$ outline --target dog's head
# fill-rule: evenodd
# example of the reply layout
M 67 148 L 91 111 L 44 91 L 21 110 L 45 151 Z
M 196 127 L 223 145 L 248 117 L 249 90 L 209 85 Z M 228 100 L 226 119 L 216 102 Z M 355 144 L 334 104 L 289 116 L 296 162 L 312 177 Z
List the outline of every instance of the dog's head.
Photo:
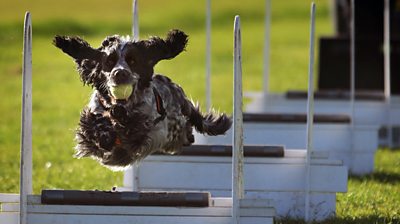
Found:
M 86 41 L 79 37 L 59 36 L 55 36 L 53 41 L 54 45 L 73 58 L 77 64 L 81 79 L 85 84 L 93 86 L 103 94 L 107 94 L 115 99 L 127 98 L 135 88 L 143 89 L 148 87 L 152 79 L 154 66 L 161 60 L 166 59 L 172 59 L 184 50 L 187 43 L 187 36 L 184 32 L 177 30 L 170 30 L 165 39 L 158 37 L 152 37 L 146 40 L 135 41 L 119 36 L 111 36 L 106 38 L 102 43 L 101 47 L 96 49 L 91 47 Z

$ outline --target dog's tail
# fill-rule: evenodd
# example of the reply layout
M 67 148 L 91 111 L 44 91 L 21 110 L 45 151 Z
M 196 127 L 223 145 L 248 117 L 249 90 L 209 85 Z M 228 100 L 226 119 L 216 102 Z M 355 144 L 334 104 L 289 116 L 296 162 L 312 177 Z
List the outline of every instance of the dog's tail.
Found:
M 232 124 L 232 120 L 230 116 L 229 116 L 224 113 L 218 114 L 215 112 L 210 112 L 206 114 L 202 114 L 198 105 L 194 106 L 192 103 L 191 108 L 191 112 L 189 117 L 189 121 L 193 124 L 196 130 L 200 133 L 207 134 L 212 136 L 225 134 L 226 131 L 229 130 Z

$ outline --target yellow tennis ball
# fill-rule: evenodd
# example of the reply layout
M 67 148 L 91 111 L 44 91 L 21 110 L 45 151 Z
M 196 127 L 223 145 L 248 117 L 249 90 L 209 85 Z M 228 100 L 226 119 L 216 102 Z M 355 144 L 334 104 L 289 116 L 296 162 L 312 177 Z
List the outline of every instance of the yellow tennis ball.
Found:
M 133 90 L 133 86 L 130 84 L 120 84 L 122 85 L 112 86 L 110 89 L 111 94 L 112 94 L 115 99 L 127 99 L 132 94 Z

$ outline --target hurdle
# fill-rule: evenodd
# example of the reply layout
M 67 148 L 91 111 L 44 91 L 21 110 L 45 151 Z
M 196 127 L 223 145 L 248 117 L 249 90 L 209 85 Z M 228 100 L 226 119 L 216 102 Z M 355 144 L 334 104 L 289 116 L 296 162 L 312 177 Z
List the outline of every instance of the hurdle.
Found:
M 389 3 L 385 1 L 384 18 L 384 93 L 379 92 L 355 91 L 351 90 L 347 92 L 341 91 L 315 91 L 315 112 L 318 114 L 345 114 L 351 117 L 356 129 L 360 127 L 364 128 L 376 126 L 380 127 L 379 138 L 379 146 L 400 147 L 400 137 L 398 133 L 400 126 L 400 97 L 396 95 L 391 95 L 390 86 L 390 36 Z M 272 93 L 264 89 L 260 92 L 249 92 L 244 95 L 252 100 L 246 107 L 246 112 L 259 113 L 306 113 L 306 93 L 302 91 L 289 91 L 283 94 L 279 93 Z M 264 75 L 264 87 L 269 77 Z M 349 78 L 354 81 L 353 73 Z M 354 103 L 350 100 L 354 97 Z M 265 46 L 270 44 L 266 42 Z
M 273 199 L 278 218 L 298 218 L 310 220 L 323 220 L 335 216 L 336 204 L 336 192 L 347 192 L 347 168 L 343 165 L 342 161 L 329 159 L 327 152 L 314 151 L 285 149 L 285 147 L 277 145 L 244 145 L 244 164 L 243 170 L 244 198 L 258 198 Z M 148 157 L 142 162 L 138 171 L 138 181 L 133 182 L 133 175 L 126 175 L 124 181 L 125 185 L 120 190 L 130 190 L 134 188 L 146 191 L 170 190 L 209 191 L 214 195 L 225 197 L 230 195 L 232 191 L 231 179 L 225 176 L 231 172 L 232 163 L 231 159 L 232 147 L 227 141 L 224 145 L 202 145 L 196 144 L 185 148 L 178 155 L 167 155 L 155 154 Z M 307 179 L 307 169 L 311 173 Z M 243 115 L 243 121 L 247 116 Z M 245 134 L 247 129 L 243 127 Z M 232 138 L 233 134 L 226 138 Z M 160 172 L 152 172 L 157 169 Z M 305 125 L 302 129 L 304 134 Z
M 364 175 L 372 172 L 374 168 L 374 156 L 379 144 L 377 137 L 379 125 L 380 121 L 375 121 L 380 119 L 384 122 L 388 116 L 383 106 L 383 98 L 374 94 L 368 93 L 361 94 L 359 93 L 355 96 L 339 92 L 315 92 L 316 101 L 315 104 L 316 117 L 324 117 L 324 122 L 316 122 L 315 128 L 316 134 L 314 146 L 316 150 L 329 151 L 332 159 L 338 159 L 343 160 L 345 165 L 347 165 L 351 173 L 357 175 Z M 306 143 L 300 120 L 305 124 L 305 119 L 300 119 L 295 123 L 296 118 L 299 118 L 299 114 L 305 118 L 307 93 L 299 92 L 289 92 L 285 95 L 269 93 L 268 90 L 269 43 L 271 14 L 270 12 L 271 4 L 270 0 L 266 0 L 265 4 L 266 8 L 265 22 L 266 42 L 265 40 L 264 80 L 265 80 L 262 97 L 254 99 L 246 108 L 245 119 L 245 139 L 247 144 L 283 144 L 289 148 L 304 148 Z M 215 138 L 206 138 L 201 135 L 196 135 L 199 144 L 223 144 L 230 140 L 230 135 L 227 139 Z M 345 105 L 337 105 L 338 101 L 335 97 L 341 97 Z M 352 72 L 352 92 L 354 94 L 354 72 Z M 290 105 L 283 103 L 284 100 L 290 101 Z M 364 114 L 351 116 L 352 113 L 356 114 L 360 112 Z M 335 122 L 341 118 L 344 122 Z M 269 114 L 260 115 L 257 113 L 267 113 Z M 360 98 L 364 100 L 353 102 Z M 359 102 L 364 106 L 358 107 Z M 352 99 L 348 103 L 347 98 Z M 293 132 L 297 129 L 297 133 Z
M 275 104 L 280 105 L 282 95 L 278 94 L 276 98 L 274 94 L 268 93 L 268 78 L 269 54 L 269 44 L 270 10 L 271 4 L 270 0 L 266 0 L 266 24 L 265 28 L 266 36 L 266 40 L 264 52 L 265 58 L 264 63 L 264 75 L 263 100 L 253 100 L 246 108 L 247 113 L 244 114 L 245 121 L 244 128 L 246 129 L 245 136 L 245 144 L 284 144 L 287 148 L 298 149 L 304 148 L 306 144 L 303 129 L 303 125 L 305 125 L 307 94 L 301 94 L 304 100 L 291 100 L 297 103 L 293 106 L 294 110 L 275 110 Z M 334 113 L 328 106 L 326 111 L 321 112 L 319 106 L 319 101 L 316 101 L 316 118 L 323 117 L 324 122 L 316 122 L 315 127 L 316 135 L 314 139 L 314 143 L 315 150 L 330 152 L 330 158 L 342 160 L 352 174 L 357 175 L 364 175 L 372 172 L 374 168 L 374 156 L 378 146 L 378 125 L 374 123 L 362 125 L 355 125 L 354 116 L 350 115 L 354 113 L 355 108 L 353 96 L 351 102 L 344 108 L 348 113 Z M 231 133 L 228 133 L 227 139 L 216 137 L 207 138 L 199 134 L 196 134 L 196 143 L 201 144 L 225 144 L 229 141 Z M 351 84 L 354 83 L 354 73 Z M 316 99 L 319 99 L 319 95 L 316 95 Z M 373 106 L 371 110 L 377 110 Z M 257 109 L 261 107 L 266 110 Z M 336 122 L 341 119 L 343 122 Z M 298 122 L 295 118 L 299 118 Z
M 242 141 L 235 141 L 234 145 L 235 149 L 232 158 L 231 186 L 235 189 L 230 197 L 217 198 L 211 197 L 210 193 L 196 191 L 138 192 L 89 191 L 67 190 L 42 190 L 41 195 L 32 195 L 32 125 L 32 63 L 32 25 L 30 13 L 26 12 L 24 28 L 23 85 L 23 92 L 21 144 L 21 185 L 19 194 L 0 194 L 0 202 L 2 206 L 0 212 L 0 223 L 39 224 L 61 224 L 84 223 L 92 224 L 125 223 L 147 223 L 151 224 L 162 223 L 170 224 L 197 223 L 224 223 L 228 224 L 235 223 L 272 223 L 275 211 L 271 204 L 270 200 L 262 199 L 251 199 L 243 198 L 243 172 L 241 168 L 243 160 L 241 150 L 243 146 Z M 242 139 L 242 134 L 240 128 L 241 124 L 235 124 L 236 135 L 235 139 Z M 241 79 L 241 71 L 237 70 L 235 74 L 236 79 Z M 240 122 L 241 108 L 239 109 L 235 116 Z M 236 16 L 234 24 L 239 24 L 240 20 Z M 236 104 L 242 105 L 241 97 Z M 235 29 L 235 33 L 240 33 L 240 29 Z M 239 45 L 241 39 L 234 41 Z M 242 94 L 237 91 L 237 95 Z

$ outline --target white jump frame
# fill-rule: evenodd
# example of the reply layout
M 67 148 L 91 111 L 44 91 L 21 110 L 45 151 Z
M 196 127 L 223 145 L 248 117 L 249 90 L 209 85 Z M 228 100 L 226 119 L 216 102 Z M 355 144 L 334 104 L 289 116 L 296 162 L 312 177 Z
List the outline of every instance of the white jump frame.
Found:
M 307 138 L 306 143 L 307 143 L 306 172 L 306 182 L 305 180 L 306 185 L 305 190 L 306 188 L 305 207 L 305 221 L 308 222 L 310 221 L 310 174 L 310 166 L 311 156 L 313 149 L 312 141 L 313 133 L 313 126 L 314 104 L 314 68 L 315 30 L 315 11 L 316 9 L 314 1 L 311 4 L 310 29 L 310 40 L 309 57 L 309 61 L 308 72 L 309 70 L 308 79 L 309 77 L 308 84 L 308 90 L 307 113 L 307 125 L 306 134 Z
M 391 105 L 391 64 L 390 66 L 391 59 L 390 54 L 391 50 L 390 35 L 390 0 L 385 0 L 384 3 L 384 91 L 386 107 L 387 119 L 388 140 L 388 145 L 391 149 L 393 146 L 392 136 L 392 132 Z
M 267 94 L 269 90 L 269 84 L 270 64 L 270 40 L 271 20 L 271 0 L 266 0 L 265 3 L 265 35 L 264 54 L 264 58 L 263 79 L 263 92 Z
M 133 14 L 132 21 L 132 39 L 135 41 L 139 41 L 139 19 L 138 4 L 138 0 L 133 0 L 132 11 L 133 9 L 132 16 Z M 130 184 L 133 186 L 133 191 L 138 191 L 138 187 L 136 187 L 140 184 L 138 182 L 139 180 L 138 175 L 139 169 L 139 165 L 136 163 L 134 163 L 130 169 L 126 172 L 125 171 L 124 176 L 128 175 L 132 175 L 133 176 L 132 181 L 133 179 L 133 183 Z
M 24 38 L 23 51 L 23 69 L 22 74 L 23 78 L 22 85 L 22 100 L 21 143 L 20 177 L 20 224 L 27 224 L 27 196 L 33 192 L 32 187 L 32 27 L 31 16 L 29 12 L 25 13 L 24 28 Z
M 233 203 L 232 208 L 233 224 L 240 224 L 239 220 L 240 216 L 239 211 L 240 200 L 244 198 L 243 177 L 243 162 L 244 158 L 243 153 L 243 114 L 242 110 L 243 106 L 242 99 L 242 68 L 241 39 L 240 17 L 235 15 L 234 25 L 234 64 L 233 68 L 234 76 L 234 96 L 233 100 L 234 104 L 233 113 L 233 136 L 232 143 L 233 147 L 232 160 L 232 197 Z
M 206 110 L 210 112 L 212 102 L 211 97 L 211 0 L 206 0 Z
M 138 8 L 138 0 L 133 0 L 132 7 L 133 12 L 132 15 L 132 38 L 133 40 L 138 41 L 139 39 L 139 25 Z
M 354 0 L 351 0 L 351 12 L 350 33 L 350 84 L 350 94 L 349 109 L 349 113 L 351 117 L 350 122 L 350 133 L 351 137 L 350 146 L 351 151 L 354 151 L 354 144 L 355 146 L 354 139 L 354 130 L 355 122 L 353 118 L 355 117 L 355 64 L 355 7 Z

